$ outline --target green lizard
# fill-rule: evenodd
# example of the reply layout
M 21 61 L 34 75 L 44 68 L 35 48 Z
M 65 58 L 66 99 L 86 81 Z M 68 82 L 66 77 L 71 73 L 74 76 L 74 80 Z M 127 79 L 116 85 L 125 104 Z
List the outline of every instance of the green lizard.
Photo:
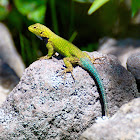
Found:
M 98 84 L 102 97 L 103 98 L 105 115 L 108 116 L 108 110 L 107 106 L 106 95 L 104 87 L 101 79 L 100 76 L 97 71 L 93 64 L 95 60 L 95 58 L 91 59 L 89 55 L 86 53 L 81 51 L 81 50 L 71 43 L 57 35 L 50 30 L 50 29 L 43 25 L 38 23 L 37 23 L 28 27 L 29 31 L 33 33 L 37 36 L 42 40 L 45 41 L 46 46 L 48 50 L 48 55 L 40 58 L 43 59 L 47 59 L 51 58 L 54 53 L 57 52 L 62 55 L 65 56 L 63 60 L 65 64 L 66 68 L 64 69 L 63 73 L 70 72 L 72 73 L 73 69 L 73 68 L 72 64 L 77 63 L 82 67 L 90 72 L 95 78 Z

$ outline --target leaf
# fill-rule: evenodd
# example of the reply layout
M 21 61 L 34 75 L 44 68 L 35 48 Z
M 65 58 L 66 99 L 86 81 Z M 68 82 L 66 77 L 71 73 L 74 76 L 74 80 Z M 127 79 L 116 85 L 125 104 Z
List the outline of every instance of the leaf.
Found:
M 91 3 L 95 0 L 72 0 L 80 3 Z
M 8 8 L 9 2 L 8 0 L 0 0 L 0 20 L 4 20 L 10 11 Z
M 110 0 L 95 0 L 92 4 L 89 10 L 88 11 L 89 16 L 90 15 L 102 6 Z
M 27 16 L 27 18 L 36 22 L 43 22 L 45 16 L 46 8 L 46 2 L 48 1 L 44 0 L 34 0 L 36 1 L 32 0 L 14 0 L 15 5 L 18 10 L 22 15 Z
M 131 5 L 132 13 L 132 17 L 134 17 L 134 15 L 138 12 L 136 11 L 140 10 L 140 1 L 138 0 L 131 0 Z
M 46 7 L 43 5 L 37 8 L 37 9 L 33 11 L 28 14 L 27 15 L 28 19 L 33 20 L 33 21 L 43 23 L 45 17 Z
M 4 20 L 8 14 L 10 12 L 4 7 L 0 6 L 0 20 Z
M 76 37 L 78 33 L 77 33 L 75 30 L 69 40 L 69 42 L 73 42 L 73 41 Z

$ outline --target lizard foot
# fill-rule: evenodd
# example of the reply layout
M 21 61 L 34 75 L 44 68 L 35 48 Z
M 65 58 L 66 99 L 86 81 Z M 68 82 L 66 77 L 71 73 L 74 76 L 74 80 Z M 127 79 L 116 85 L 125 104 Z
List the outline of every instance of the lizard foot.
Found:
M 75 80 L 75 78 L 73 74 L 71 69 L 67 68 L 62 68 L 63 72 L 62 70 L 61 74 L 57 75 L 60 76 L 64 75 L 64 79 L 66 79 L 66 74 L 67 72 L 71 72 L 71 74 L 74 80 Z
M 37 59 L 42 60 L 43 60 L 51 58 L 48 56 L 43 56 Z
M 102 58 L 105 58 L 103 57 L 98 57 L 94 58 L 94 56 L 91 61 L 93 64 L 105 64 L 103 63 L 95 62 L 95 60 L 99 59 L 101 62 Z

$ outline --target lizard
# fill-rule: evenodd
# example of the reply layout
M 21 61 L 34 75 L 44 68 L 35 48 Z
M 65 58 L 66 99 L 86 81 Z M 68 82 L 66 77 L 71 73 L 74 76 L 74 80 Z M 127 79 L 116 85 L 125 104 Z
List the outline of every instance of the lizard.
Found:
M 109 117 L 108 116 L 108 109 L 107 105 L 106 94 L 104 86 L 100 76 L 96 69 L 94 65 L 95 63 L 94 61 L 99 58 L 95 58 L 91 59 L 89 55 L 85 52 L 83 52 L 77 47 L 73 44 L 61 37 L 57 35 L 53 32 L 47 27 L 39 23 L 35 23 L 37 24 L 30 25 L 28 28 L 28 30 L 44 41 L 48 50 L 48 52 L 47 56 L 42 57 L 39 59 L 47 59 L 51 58 L 54 53 L 57 52 L 62 55 L 66 57 L 63 58 L 63 61 L 66 67 L 63 71 L 63 73 L 71 72 L 71 73 L 73 77 L 72 70 L 73 72 L 73 68 L 72 64 L 76 63 L 80 66 L 86 70 L 90 72 L 95 79 L 98 85 L 103 101 L 104 110 L 105 116 Z

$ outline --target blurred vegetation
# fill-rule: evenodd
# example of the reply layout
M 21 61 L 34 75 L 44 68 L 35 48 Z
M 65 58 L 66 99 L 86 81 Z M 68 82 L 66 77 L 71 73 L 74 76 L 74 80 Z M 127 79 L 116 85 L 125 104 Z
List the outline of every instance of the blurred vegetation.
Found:
M 98 42 L 101 37 L 108 36 L 118 38 L 132 37 L 139 38 L 140 36 L 139 34 L 140 28 L 139 24 L 135 24 L 132 22 L 138 13 L 140 9 L 140 4 L 139 0 L 0 0 L 0 20 L 7 25 L 13 36 L 14 41 L 17 47 L 17 49 L 22 56 L 24 61 L 27 66 L 37 59 L 39 57 L 47 54 L 47 50 L 44 44 L 41 40 L 37 39 L 35 35 L 34 35 L 28 31 L 28 26 L 37 22 L 44 24 L 57 34 L 68 40 L 72 42 L 82 50 L 89 51 L 97 50 L 98 46 Z

